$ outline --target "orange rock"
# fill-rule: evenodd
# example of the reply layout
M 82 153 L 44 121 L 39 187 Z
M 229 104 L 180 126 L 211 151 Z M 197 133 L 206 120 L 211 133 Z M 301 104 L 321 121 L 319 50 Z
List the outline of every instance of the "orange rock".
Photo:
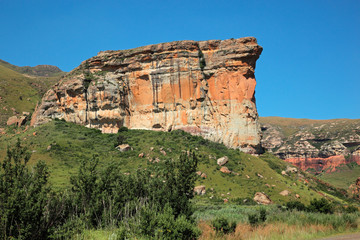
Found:
M 333 156 L 326 158 L 295 158 L 285 159 L 285 161 L 290 163 L 304 171 L 310 168 L 312 168 L 320 172 L 324 169 L 327 169 L 326 172 L 334 172 L 338 166 L 349 163 L 349 162 L 353 161 L 360 165 L 360 158 L 358 159 L 355 157 L 349 159 L 345 159 L 345 156 L 341 155 L 337 155 L 339 156 Z
M 227 174 L 230 174 L 231 172 L 227 167 L 223 166 L 224 167 L 221 167 L 220 171 Z
M 46 122 L 53 118 L 57 118 L 84 125 L 88 127 L 101 129 L 103 133 L 116 133 L 120 127 L 124 126 L 130 129 L 143 129 L 167 131 L 181 129 L 195 135 L 200 135 L 210 140 L 221 142 L 227 146 L 251 153 L 261 152 L 260 139 L 260 132 L 254 94 L 256 83 L 254 75 L 256 62 L 262 51 L 255 38 L 248 37 L 237 39 L 201 41 L 181 41 L 151 45 L 130 50 L 112 51 L 101 52 L 96 56 L 87 60 L 88 65 L 84 63 L 46 93 L 33 116 L 32 125 L 38 125 Z M 86 68 L 92 73 L 103 71 L 105 76 L 98 77 L 94 74 L 95 81 L 88 83 L 85 79 L 83 72 L 78 70 Z

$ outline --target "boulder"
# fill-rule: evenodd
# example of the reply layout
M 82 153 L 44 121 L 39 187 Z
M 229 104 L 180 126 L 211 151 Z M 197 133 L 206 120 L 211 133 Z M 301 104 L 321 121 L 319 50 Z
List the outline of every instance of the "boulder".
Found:
M 231 172 L 226 166 L 222 166 L 224 167 L 221 167 L 220 171 L 226 174 L 230 174 Z
M 291 172 L 289 173 L 297 173 L 298 172 L 297 168 L 289 166 L 288 165 L 285 172 L 287 173 Z
M 17 124 L 19 127 L 25 124 L 27 119 L 27 116 L 22 116 L 18 119 Z
M 206 187 L 203 185 L 199 185 L 201 186 L 196 186 L 194 189 L 194 193 L 198 195 L 204 195 L 206 192 Z
M 259 204 L 266 205 L 268 205 L 273 203 L 269 197 L 264 193 L 260 192 L 256 192 L 254 197 L 253 200 Z
M 119 145 L 115 148 L 117 149 L 121 152 L 124 152 L 132 150 L 131 146 L 128 144 L 122 144 L 120 145 Z
M 200 177 L 204 179 L 208 177 L 207 176 L 205 173 L 202 173 Z
M 288 196 L 290 193 L 290 191 L 286 190 L 284 190 L 279 193 L 279 194 L 283 196 Z
M 14 116 L 10 117 L 7 121 L 7 126 L 8 126 L 12 125 L 17 124 L 18 120 L 16 116 Z
M 222 157 L 218 159 L 217 158 L 217 163 L 220 167 L 221 166 L 225 165 L 228 161 L 228 157 L 227 156 L 223 156 L 225 157 Z

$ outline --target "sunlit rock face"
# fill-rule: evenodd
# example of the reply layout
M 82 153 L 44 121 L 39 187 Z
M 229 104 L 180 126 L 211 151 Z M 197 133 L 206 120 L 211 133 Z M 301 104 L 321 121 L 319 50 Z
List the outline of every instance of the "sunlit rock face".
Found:
M 124 126 L 130 129 L 143 129 L 167 131 L 180 129 L 216 142 L 221 142 L 230 147 L 253 153 L 261 152 L 260 139 L 260 130 L 254 95 L 256 83 L 254 74 L 256 61 L 259 57 L 262 51 L 255 38 L 248 37 L 239 39 L 200 41 L 180 41 L 153 45 L 127 50 L 101 52 L 96 56 L 87 60 L 67 75 L 55 86 L 45 94 L 34 115 L 32 124 L 37 125 L 56 118 L 84 125 L 88 127 L 101 129 L 105 133 L 116 133 L 120 127 Z

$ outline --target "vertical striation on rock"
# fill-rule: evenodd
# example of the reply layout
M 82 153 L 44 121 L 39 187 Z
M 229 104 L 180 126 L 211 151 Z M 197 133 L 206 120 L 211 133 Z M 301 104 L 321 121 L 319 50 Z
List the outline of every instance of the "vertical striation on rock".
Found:
M 33 125 L 37 125 L 56 118 L 84 125 L 88 127 L 101 129 L 105 133 L 116 133 L 120 127 L 124 126 L 133 129 L 143 129 L 169 131 L 179 129 L 198 135 L 210 140 L 224 143 L 227 147 L 237 148 L 243 151 L 253 153 L 261 151 L 260 140 L 260 129 L 254 94 L 256 83 L 254 74 L 256 61 L 259 57 L 262 51 L 255 38 L 251 37 L 237 39 L 200 41 L 180 41 L 151 45 L 128 50 L 110 51 L 101 52 L 96 56 L 85 61 L 78 67 L 68 74 L 56 85 L 46 93 L 36 111 Z

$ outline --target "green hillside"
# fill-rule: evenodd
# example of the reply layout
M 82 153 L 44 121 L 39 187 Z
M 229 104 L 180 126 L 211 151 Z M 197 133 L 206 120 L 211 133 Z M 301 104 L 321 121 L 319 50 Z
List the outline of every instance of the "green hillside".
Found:
M 322 173 L 317 177 L 335 186 L 340 188 L 347 189 L 351 186 L 349 185 L 355 184 L 356 180 L 360 177 L 360 166 L 355 164 L 347 164 L 349 165 L 344 165 L 340 167 L 338 167 L 336 172 L 328 173 Z
M 8 118 L 19 113 L 21 114 L 24 111 L 28 112 L 32 112 L 35 107 L 37 102 L 41 100 L 42 95 L 54 84 L 59 80 L 59 76 L 51 77 L 30 76 L 26 76 L 14 70 L 19 70 L 16 68 L 8 68 L 8 65 L 15 66 L 2 61 L 0 63 L 0 127 L 5 126 Z
M 0 137 L 0 159 L 4 158 L 7 145 L 15 142 L 18 138 L 33 152 L 30 161 L 30 165 L 40 160 L 45 160 L 51 171 L 51 181 L 56 189 L 61 189 L 69 186 L 69 179 L 71 175 L 76 173 L 79 166 L 80 159 L 89 159 L 95 154 L 99 156 L 100 168 L 112 162 L 120 165 L 124 173 L 133 173 L 139 168 L 151 168 L 156 167 L 156 159 L 162 160 L 178 158 L 182 151 L 194 150 L 199 160 L 199 170 L 207 175 L 206 179 L 198 178 L 197 185 L 206 185 L 206 195 L 197 197 L 198 202 L 223 202 L 223 199 L 228 198 L 230 202 L 242 203 L 243 199 L 252 199 L 256 192 L 265 192 L 276 203 L 282 203 L 297 199 L 296 194 L 300 196 L 300 201 L 307 203 L 313 198 L 317 198 L 324 195 L 333 200 L 340 202 L 347 201 L 341 191 L 318 181 L 306 173 L 288 173 L 288 176 L 283 176 L 280 172 L 286 169 L 287 164 L 281 160 L 269 154 L 257 157 L 240 152 L 236 150 L 226 148 L 224 145 L 205 140 L 201 137 L 193 136 L 182 131 L 164 132 L 141 130 L 130 130 L 124 129 L 117 134 L 102 134 L 99 130 L 91 129 L 71 123 L 56 120 L 35 128 L 16 134 L 20 130 L 8 127 L 6 134 Z M 234 173 L 226 174 L 221 172 L 215 160 L 226 155 L 230 159 L 226 166 Z M 120 152 L 115 148 L 119 141 L 128 144 L 132 147 L 132 151 Z M 278 193 L 284 190 L 290 191 L 289 196 L 283 196 Z M 138 157 L 143 153 L 145 157 Z
M 57 77 L 61 76 L 65 74 L 62 70 L 55 66 L 49 65 L 38 65 L 34 67 L 26 66 L 20 67 L 9 63 L 0 59 L 0 65 L 22 74 L 31 75 L 29 76 L 46 77 Z

